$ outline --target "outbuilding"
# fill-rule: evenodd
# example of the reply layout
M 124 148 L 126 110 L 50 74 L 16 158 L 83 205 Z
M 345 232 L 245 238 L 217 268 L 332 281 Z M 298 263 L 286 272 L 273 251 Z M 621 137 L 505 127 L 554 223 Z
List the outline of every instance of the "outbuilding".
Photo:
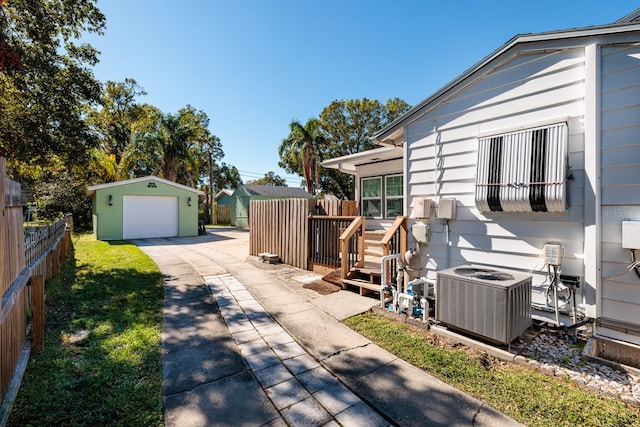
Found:
M 139 178 L 97 185 L 88 187 L 86 194 L 92 196 L 93 230 L 98 240 L 113 240 L 164 237 L 182 237 L 198 235 L 198 196 L 205 194 L 199 190 L 154 176 L 147 176 Z
M 232 196 L 233 200 L 231 207 L 231 217 L 232 225 L 238 227 L 247 228 L 249 223 L 249 208 L 251 200 L 264 200 L 290 198 L 313 198 L 313 196 L 303 189 L 299 188 L 282 186 L 262 185 L 240 185 L 234 192 Z

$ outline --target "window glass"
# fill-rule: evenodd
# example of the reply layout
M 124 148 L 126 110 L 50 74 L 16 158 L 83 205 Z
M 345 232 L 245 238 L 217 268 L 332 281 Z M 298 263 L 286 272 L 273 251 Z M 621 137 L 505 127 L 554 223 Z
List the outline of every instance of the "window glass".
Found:
M 378 177 L 376 178 L 368 178 L 362 180 L 362 215 L 368 217 L 382 218 L 382 178 Z
M 381 216 L 381 199 L 372 199 L 370 200 L 363 200 L 363 211 L 362 215 L 367 217 L 371 217 L 380 218 Z
M 373 197 L 377 197 L 377 198 L 381 197 L 381 178 L 375 178 L 371 179 L 363 179 L 362 184 L 362 194 L 363 198 Z
M 387 218 L 394 218 L 398 216 L 403 216 L 402 207 L 403 204 L 402 199 L 387 199 L 386 204 L 387 208 L 386 215 Z
M 386 177 L 386 196 L 403 196 L 403 180 L 401 175 L 397 176 L 390 176 Z

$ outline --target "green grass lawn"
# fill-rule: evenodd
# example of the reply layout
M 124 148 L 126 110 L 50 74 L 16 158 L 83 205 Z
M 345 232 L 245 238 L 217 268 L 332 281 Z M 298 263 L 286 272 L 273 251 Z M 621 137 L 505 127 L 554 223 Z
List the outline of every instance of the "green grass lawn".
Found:
M 162 277 L 155 263 L 133 245 L 123 242 L 100 242 L 88 235 L 74 236 L 74 254 L 63 267 L 61 276 L 46 283 L 45 351 L 31 354 L 28 366 L 8 423 L 13 426 L 76 425 L 92 425 L 154 426 L 163 425 L 161 382 L 161 337 L 163 294 Z
M 549 377 L 532 370 L 514 364 L 500 363 L 483 353 L 471 354 L 461 349 L 443 347 L 437 343 L 438 337 L 400 322 L 378 315 L 369 313 L 347 319 L 345 323 L 380 346 L 415 366 L 425 370 L 441 380 L 487 403 L 503 413 L 528 426 L 640 426 L 640 413 L 616 400 L 602 397 L 598 394 L 580 390 L 567 379 Z

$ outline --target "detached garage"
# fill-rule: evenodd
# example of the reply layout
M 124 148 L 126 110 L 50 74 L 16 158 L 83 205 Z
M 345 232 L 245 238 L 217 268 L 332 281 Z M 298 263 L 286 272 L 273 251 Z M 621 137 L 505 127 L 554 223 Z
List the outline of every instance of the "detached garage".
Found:
M 198 197 L 204 192 L 154 176 L 148 176 L 134 179 L 91 186 L 87 188 L 87 195 L 92 196 L 93 226 L 94 233 L 99 240 L 113 240 L 160 237 L 177 237 L 196 236 L 198 232 Z

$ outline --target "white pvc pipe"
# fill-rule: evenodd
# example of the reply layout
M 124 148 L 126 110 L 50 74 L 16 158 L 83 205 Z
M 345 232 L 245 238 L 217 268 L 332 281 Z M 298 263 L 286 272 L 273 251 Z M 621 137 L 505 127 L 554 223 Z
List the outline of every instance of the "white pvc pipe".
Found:
M 401 260 L 401 254 L 394 254 L 390 255 L 384 256 L 381 259 L 381 279 L 380 296 L 380 300 L 381 308 L 385 308 L 385 304 L 384 293 L 385 288 L 390 287 L 391 284 L 386 282 L 387 272 L 387 261 L 392 259 L 396 259 Z M 396 300 L 394 295 L 394 299 L 393 303 L 395 307 Z

